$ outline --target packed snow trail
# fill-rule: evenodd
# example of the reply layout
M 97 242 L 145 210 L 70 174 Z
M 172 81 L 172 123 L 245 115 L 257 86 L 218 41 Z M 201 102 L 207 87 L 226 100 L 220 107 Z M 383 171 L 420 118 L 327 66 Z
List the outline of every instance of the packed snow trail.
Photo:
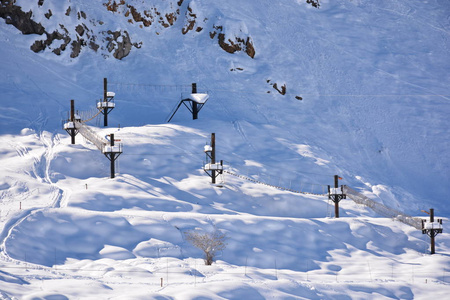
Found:
M 19 211 L 8 210 L 5 215 L 10 217 L 5 223 L 0 234 L 0 256 L 3 261 L 14 261 L 19 264 L 22 264 L 22 261 L 13 259 L 6 253 L 5 242 L 16 227 L 29 217 L 38 212 L 46 210 L 50 208 L 60 208 L 66 205 L 66 201 L 69 191 L 62 188 L 52 181 L 51 170 L 51 163 L 54 158 L 56 150 L 54 148 L 60 144 L 60 137 L 58 133 L 51 133 L 44 131 L 32 136 L 35 136 L 43 147 L 38 151 L 34 148 L 29 148 L 21 143 L 13 145 L 19 157 L 33 161 L 30 171 L 22 170 L 23 173 L 28 173 L 36 181 L 48 188 L 48 200 L 35 207 L 23 209 L 21 205 L 25 206 L 36 205 L 26 201 L 19 198 L 20 202 Z M 16 195 L 10 195 L 17 201 Z M 36 192 L 40 192 L 39 186 Z

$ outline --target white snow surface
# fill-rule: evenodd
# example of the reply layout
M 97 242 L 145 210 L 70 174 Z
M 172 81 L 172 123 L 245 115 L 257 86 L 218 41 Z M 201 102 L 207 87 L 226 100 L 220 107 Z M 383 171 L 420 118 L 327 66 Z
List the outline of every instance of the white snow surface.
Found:
M 450 292 L 450 243 L 449 226 L 450 138 L 450 88 L 450 4 L 440 0 L 322 1 L 318 10 L 302 1 L 225 1 L 197 0 L 183 1 L 179 18 L 171 28 L 142 28 L 106 10 L 101 1 L 79 0 L 71 7 L 105 23 L 100 30 L 126 29 L 134 41 L 142 41 L 142 46 L 120 61 L 84 48 L 78 58 L 71 59 L 68 52 L 56 57 L 50 50 L 35 54 L 28 48 L 40 36 L 24 35 L 1 19 L 0 26 L 0 142 L 0 299 L 416 299 L 445 298 Z M 324 194 L 336 175 L 343 177 L 339 184 L 346 184 L 378 202 L 413 216 L 428 217 L 423 211 L 435 208 L 435 217 L 443 220 L 443 233 L 436 236 L 436 254 L 429 255 L 429 237 L 413 227 L 378 215 L 346 198 L 340 202 L 340 218 L 334 219 L 334 206 Z M 110 179 L 110 161 L 91 143 L 78 134 L 74 146 L 63 128 L 73 98 L 82 120 L 97 113 L 96 102 L 103 97 L 103 77 L 108 78 L 108 89 L 115 92 L 115 107 L 109 115 L 109 126 L 104 128 L 102 114 L 87 123 L 100 137 L 112 134 L 124 147 L 116 165 L 116 178 Z M 227 245 L 212 266 L 204 266 L 202 252 L 185 240 L 185 232 L 194 229 L 209 231 L 218 229 L 227 234 Z M 243 52 L 228 54 L 208 35 L 215 25 L 223 25 L 226 35 L 251 36 L 256 53 L 253 60 Z M 210 98 L 194 121 L 188 110 L 182 106 L 169 124 L 167 118 L 194 81 Z M 216 161 L 223 160 L 225 172 L 214 186 L 202 167 L 207 163 L 203 147 L 210 142 L 211 132 L 216 135 Z M 63 17 L 70 1 L 45 1 L 42 10 L 52 9 L 55 18 L 48 20 L 37 12 L 35 18 L 50 28 L 58 28 L 58 21 L 77 25 L 77 19 Z M 188 5 L 195 11 L 204 30 L 180 33 Z M 167 11 L 175 1 L 149 1 Z M 287 85 L 287 94 L 282 96 L 272 86 Z M 35 3 L 16 1 L 27 9 L 37 9 Z M 127 1 L 144 10 L 148 2 Z

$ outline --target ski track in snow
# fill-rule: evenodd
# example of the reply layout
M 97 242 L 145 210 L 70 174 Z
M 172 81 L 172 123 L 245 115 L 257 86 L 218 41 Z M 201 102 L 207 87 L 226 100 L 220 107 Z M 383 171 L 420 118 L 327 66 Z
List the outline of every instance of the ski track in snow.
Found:
M 50 186 L 50 191 L 49 200 L 47 203 L 47 207 L 41 208 L 39 207 L 25 210 L 22 212 L 13 216 L 5 223 L 0 236 L 0 240 L 1 258 L 7 262 L 13 262 L 18 265 L 23 266 L 27 264 L 20 260 L 14 259 L 7 254 L 5 245 L 6 241 L 10 236 L 14 229 L 32 215 L 50 208 L 58 208 L 66 204 L 64 200 L 67 199 L 67 191 L 65 191 L 52 182 L 50 175 L 50 166 L 54 153 L 54 147 L 58 145 L 60 142 L 59 134 L 51 134 L 45 131 L 39 133 L 38 140 L 42 143 L 44 151 L 41 155 L 32 157 L 33 163 L 31 176 L 36 180 Z M 25 146 L 18 144 L 13 144 L 13 146 L 20 157 L 25 159 L 28 156 L 32 155 Z M 26 201 L 26 195 L 25 194 L 21 200 Z M 7 212 L 7 216 L 11 213 Z

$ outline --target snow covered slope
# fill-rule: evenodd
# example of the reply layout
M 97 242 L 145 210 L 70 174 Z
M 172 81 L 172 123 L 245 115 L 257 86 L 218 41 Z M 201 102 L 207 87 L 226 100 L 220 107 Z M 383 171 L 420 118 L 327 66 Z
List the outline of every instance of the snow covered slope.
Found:
M 118 297 L 177 299 L 215 298 L 220 299 L 305 298 L 366 297 L 409 298 L 448 294 L 449 251 L 447 194 L 450 177 L 449 140 L 449 58 L 450 6 L 444 1 L 321 1 L 320 10 L 302 1 L 190 1 L 125 1 L 141 13 L 154 7 L 163 15 L 176 11 L 177 17 L 169 27 L 156 20 L 148 27 L 126 15 L 126 4 L 114 12 L 106 8 L 107 1 L 64 1 L 37 5 L 38 1 L 15 1 L 26 11 L 32 8 L 34 21 L 42 23 L 49 31 L 65 26 L 72 41 L 77 39 L 76 26 L 85 21 L 100 46 L 106 31 L 127 33 L 134 46 L 120 61 L 108 49 L 108 40 L 96 51 L 84 46 L 75 58 L 67 50 L 58 55 L 52 52 L 62 40 L 36 54 L 29 48 L 43 36 L 22 34 L 15 28 L 0 21 L 1 95 L 0 121 L 2 233 L 0 288 L 4 297 L 49 297 L 88 298 L 97 293 L 106 298 Z M 415 216 L 427 216 L 420 211 L 434 207 L 438 216 L 444 218 L 444 233 L 437 237 L 437 255 L 428 256 L 428 238 L 412 227 L 380 217 L 348 200 L 341 201 L 341 219 L 330 219 L 332 209 L 325 196 L 292 193 L 224 174 L 222 188 L 211 186 L 209 177 L 201 170 L 204 159 L 203 147 L 216 132 L 217 157 L 230 171 L 274 185 L 321 195 L 337 174 L 344 178 L 342 182 L 393 208 Z M 103 77 L 108 78 L 109 90 L 116 92 L 116 108 L 111 112 L 108 129 L 98 118 L 89 123 L 101 137 L 113 133 L 125 146 L 118 162 L 118 177 L 109 180 L 109 162 L 95 147 L 78 135 L 75 146 L 60 126 L 69 109 L 70 99 L 75 99 L 76 109 L 93 115 L 97 100 L 103 97 Z M 208 231 L 216 227 L 228 233 L 228 246 L 212 267 L 202 266 L 201 253 L 184 240 L 184 232 L 198 227 Z M 210 97 L 195 122 L 182 106 L 169 125 L 165 122 L 184 91 L 189 93 L 193 82 Z M 220 42 L 220 33 L 243 49 L 230 54 Z M 117 50 L 123 38 L 111 42 Z M 43 15 L 52 9 L 50 19 Z

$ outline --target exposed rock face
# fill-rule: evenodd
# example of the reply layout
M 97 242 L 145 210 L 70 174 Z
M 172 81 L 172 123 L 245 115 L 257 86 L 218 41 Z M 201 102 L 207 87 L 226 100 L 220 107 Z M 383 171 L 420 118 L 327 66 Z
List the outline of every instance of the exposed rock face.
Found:
M 113 0 L 109 0 L 107 3 L 103 4 L 107 9 L 108 11 L 122 15 L 127 18 L 129 23 L 142 23 L 140 27 L 149 27 L 156 22 L 163 26 L 165 28 L 172 26 L 175 22 L 180 12 L 179 8 L 175 8 L 173 12 L 167 13 L 163 16 L 161 12 L 155 7 L 151 7 L 146 10 L 140 11 L 132 5 L 127 4 L 125 0 L 121 0 L 119 3 Z M 183 1 L 177 1 L 177 6 L 180 7 Z
M 251 57 L 251 58 L 255 58 L 254 57 L 256 53 L 252 42 L 249 37 L 248 39 L 247 37 L 246 46 L 245 44 L 246 48 L 246 51 L 247 55 Z
M 51 19 L 50 18 L 53 14 L 51 10 L 49 9 L 47 13 L 44 14 L 47 19 Z
M 71 38 L 66 35 L 62 34 L 57 31 L 53 31 L 55 32 L 49 33 L 45 32 L 47 39 L 45 40 L 38 40 L 30 47 L 32 51 L 37 52 L 39 52 L 45 50 L 47 46 L 49 46 L 55 40 L 62 40 L 64 41 L 61 45 L 60 47 L 53 49 L 53 53 L 60 55 L 62 50 L 63 52 L 71 41 Z
M 279 93 L 282 95 L 285 95 L 287 91 L 287 89 L 286 84 L 284 84 L 279 88 L 277 83 L 271 83 L 271 80 L 267 80 L 267 84 L 268 82 L 273 88 L 274 89 Z
M 34 41 L 36 42 L 29 48 L 33 51 L 36 52 L 36 53 L 41 51 L 45 49 L 46 47 L 45 43 L 43 42 L 45 41 L 39 40 L 38 41 Z
M 70 57 L 73 58 L 78 57 L 81 51 L 81 47 L 86 45 L 84 39 L 79 39 L 81 38 L 77 37 L 77 40 L 72 41 L 72 45 L 71 43 L 72 49 L 72 53 L 71 51 Z
M 142 42 L 133 42 L 125 27 L 111 33 L 107 28 L 102 30 L 95 27 L 103 27 L 107 25 L 103 21 L 89 18 L 84 11 L 80 11 L 75 2 L 69 2 L 70 6 L 64 7 L 62 16 L 56 15 L 51 11 L 52 6 L 44 0 L 34 0 L 34 8 L 28 12 L 24 12 L 21 7 L 16 4 L 16 0 L 0 0 L 0 17 L 5 19 L 6 23 L 14 26 L 24 34 L 37 34 L 45 37 L 36 40 L 30 48 L 33 52 L 50 51 L 59 56 L 69 49 L 71 58 L 78 57 L 85 47 L 96 51 L 100 51 L 104 57 L 112 56 L 117 59 L 121 59 L 129 55 L 133 48 L 140 48 Z M 201 33 L 207 24 L 208 16 L 203 15 L 204 11 L 196 1 L 172 0 L 167 0 L 157 6 L 149 4 L 147 9 L 146 4 L 133 6 L 134 2 L 126 0 L 103 0 L 103 7 L 109 12 L 120 18 L 125 18 L 129 24 L 136 24 L 141 28 L 151 28 L 157 35 L 161 31 L 176 24 L 181 15 L 180 10 L 186 11 L 181 19 L 185 23 L 181 30 L 184 35 L 190 33 Z M 218 24 L 209 29 L 210 39 L 215 39 L 221 48 L 228 53 L 244 52 L 253 59 L 256 54 L 253 40 L 246 30 L 234 30 L 236 26 L 229 19 L 226 23 Z M 45 20 L 38 24 L 32 17 L 39 14 L 47 20 L 52 19 L 51 26 L 46 25 Z M 80 20 L 79 24 L 68 26 L 64 24 L 72 24 L 74 15 Z M 312 5 L 319 5 L 317 0 L 305 0 Z M 60 25 L 55 31 L 55 23 Z M 45 27 L 52 28 L 48 31 Z M 70 22 L 65 22 L 66 18 Z
M 17 5 L 15 0 L 0 0 L 0 17 L 5 19 L 7 24 L 13 25 L 24 34 L 32 34 L 45 35 L 45 39 L 38 39 L 31 45 L 30 49 L 35 52 L 40 52 L 50 48 L 55 55 L 60 55 L 65 51 L 70 49 L 70 58 L 77 58 L 84 48 L 88 47 L 96 52 L 101 48 L 110 53 L 114 58 L 121 59 L 127 56 L 133 47 L 140 48 L 142 42 L 133 44 L 127 31 L 121 31 L 113 32 L 107 31 L 95 32 L 88 27 L 85 23 L 81 22 L 72 28 L 66 28 L 64 24 L 59 24 L 59 28 L 51 32 L 47 31 L 43 25 L 34 21 L 32 11 L 24 12 L 21 7 Z M 125 6 L 134 22 L 142 22 L 144 26 L 150 26 L 153 19 L 152 15 L 147 12 L 143 14 L 151 19 L 146 19 L 133 7 L 129 5 Z M 48 21 L 53 15 L 53 11 L 44 8 L 45 1 L 41 0 L 37 2 L 36 13 L 42 13 Z M 70 6 L 65 9 L 64 16 L 70 17 L 74 12 L 80 21 L 88 19 L 84 11 L 76 11 Z M 109 11 L 117 11 L 120 7 L 125 5 L 125 1 L 122 0 L 118 3 L 110 1 L 105 5 Z M 175 14 L 166 14 L 168 24 L 173 24 L 176 19 Z M 100 21 L 89 20 L 91 27 L 104 24 Z M 55 44 L 54 41 L 63 41 Z M 100 39 L 100 44 L 96 41 Z
M 319 0 L 306 0 L 306 3 L 310 4 L 314 7 L 319 8 L 320 5 Z
M 15 5 L 15 0 L 0 0 L 0 17 L 5 19 L 6 23 L 14 26 L 24 34 L 36 34 L 41 35 L 45 33 L 45 28 L 40 24 L 32 20 L 32 11 L 26 12 L 22 11 L 21 7 Z
M 134 47 L 139 49 L 143 42 L 133 42 L 126 29 L 121 29 L 112 34 L 106 29 L 96 31 L 94 27 L 107 25 L 102 21 L 89 18 L 84 11 L 79 11 L 75 2 L 68 2 L 73 5 L 64 8 L 64 16 L 55 16 L 49 3 L 44 0 L 27 0 L 35 3 L 32 11 L 24 12 L 21 7 L 16 4 L 16 0 L 0 0 L 0 18 L 5 19 L 6 23 L 14 26 L 24 34 L 46 35 L 45 39 L 39 39 L 30 47 L 33 52 L 40 52 L 49 49 L 57 55 L 61 55 L 71 45 L 70 57 L 75 58 L 81 53 L 83 48 L 87 47 L 95 51 L 101 51 L 106 58 L 110 52 L 114 58 L 121 59 L 127 56 Z M 107 11 L 120 17 L 126 18 L 129 24 L 138 24 L 140 28 L 153 28 L 157 35 L 163 30 L 176 24 L 180 16 L 180 10 L 185 10 L 183 21 L 182 34 L 199 33 L 208 25 L 206 21 L 213 16 L 203 16 L 204 11 L 195 0 L 166 0 L 158 4 L 149 4 L 147 9 L 145 2 L 137 8 L 129 3 L 136 3 L 128 0 L 102 0 L 103 6 Z M 209 27 L 209 33 L 212 40 L 216 39 L 220 47 L 228 53 L 245 52 L 249 57 L 254 58 L 256 54 L 253 40 L 244 26 L 243 30 L 236 30 L 236 24 L 229 20 Z M 59 22 L 60 29 L 47 31 L 45 22 L 39 23 L 33 20 L 33 15 L 43 15 L 48 20 L 56 18 Z M 81 22 L 73 27 L 66 29 L 65 25 L 64 18 L 73 18 L 74 13 Z M 317 9 L 320 5 L 319 0 L 304 0 Z M 53 41 L 64 41 L 59 43 L 55 47 Z M 121 38 L 115 36 L 117 32 Z
M 217 34 L 218 38 L 218 42 L 220 47 L 224 50 L 229 53 L 234 53 L 238 51 L 243 51 L 253 59 L 256 53 L 251 37 L 249 36 L 244 37 L 234 36 L 227 37 L 223 32 L 223 26 L 214 26 L 214 31 L 210 32 L 210 36 L 213 40 Z
M 75 29 L 79 36 L 83 36 L 83 35 L 85 31 L 85 30 L 84 26 L 80 24 L 81 25 L 77 25 Z
M 60 31 L 54 31 L 50 33 L 45 31 L 46 36 L 46 40 L 36 40 L 34 44 L 30 48 L 32 51 L 37 52 L 43 51 L 47 48 L 50 48 L 55 40 L 63 41 L 60 46 L 52 49 L 52 52 L 57 55 L 61 55 L 67 48 L 67 47 L 71 42 L 71 50 L 70 57 L 75 59 L 79 55 L 83 47 L 87 45 L 88 40 L 91 46 L 95 39 L 92 35 L 89 39 L 86 34 L 87 40 L 81 37 L 87 32 L 88 28 L 84 25 L 77 25 L 75 28 L 76 35 L 76 39 L 72 40 L 70 36 L 69 32 L 64 26 L 60 24 Z
M 142 45 L 142 41 L 133 41 L 126 29 L 129 26 L 137 26 L 143 30 L 159 35 L 161 31 L 171 27 L 181 20 L 184 24 L 181 29 L 182 35 L 193 34 L 209 34 L 211 40 L 216 41 L 221 49 L 231 54 L 242 52 L 251 58 L 255 58 L 256 52 L 253 40 L 244 21 L 239 22 L 225 17 L 218 17 L 214 23 L 206 21 L 213 16 L 205 15 L 208 10 L 201 6 L 201 2 L 193 0 L 173 0 L 155 1 L 157 4 L 148 4 L 144 1 L 140 2 L 128 0 L 101 0 L 106 14 L 112 14 L 120 18 L 125 18 L 127 26 L 123 24 L 123 28 L 108 30 L 112 25 L 88 15 L 78 7 L 76 1 L 68 1 L 71 6 L 63 7 L 62 13 L 55 15 L 50 8 L 55 8 L 44 0 L 26 0 L 31 4 L 32 9 L 26 12 L 17 4 L 18 0 L 0 0 L 0 17 L 23 33 L 29 35 L 33 34 L 38 35 L 37 39 L 29 48 L 35 52 L 50 51 L 56 55 L 67 55 L 71 58 L 76 58 L 86 49 L 90 49 L 106 58 L 111 57 L 120 60 L 128 56 L 134 48 L 139 49 Z M 286 95 L 287 88 L 285 83 L 278 83 L 267 80 L 271 87 L 268 93 L 275 90 L 282 95 Z M 304 0 L 313 7 L 320 8 L 319 0 Z M 230 68 L 230 71 L 243 72 L 243 68 Z M 294 96 L 298 100 L 303 100 L 301 96 Z M 201 31 L 207 27 L 206 33 Z M 36 22 L 37 18 L 41 23 Z
M 193 12 L 193 10 L 191 6 L 188 6 L 186 13 L 186 21 L 184 26 L 182 29 L 182 34 L 186 34 L 187 33 L 195 28 L 196 28 L 195 32 L 200 32 L 203 28 L 197 25 L 197 14 Z
M 105 39 L 109 42 L 107 48 L 109 52 L 113 52 L 113 57 L 117 59 L 121 59 L 127 56 L 130 52 L 133 45 L 130 39 L 128 32 L 126 31 L 123 32 L 119 31 L 111 32 L 113 31 L 108 31 L 109 36 Z
M 274 89 L 278 91 L 281 95 L 285 95 L 286 93 L 286 84 L 283 84 L 279 90 L 277 83 L 274 83 L 273 86 Z

